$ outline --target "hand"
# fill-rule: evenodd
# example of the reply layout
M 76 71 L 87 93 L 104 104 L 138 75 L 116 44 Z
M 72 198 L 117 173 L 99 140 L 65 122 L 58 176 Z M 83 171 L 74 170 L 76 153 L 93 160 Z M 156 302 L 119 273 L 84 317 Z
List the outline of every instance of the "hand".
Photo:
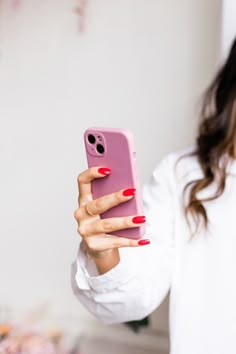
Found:
M 132 199 L 135 193 L 135 188 L 130 188 L 118 191 L 109 195 L 103 196 L 93 201 L 91 189 L 91 181 L 97 178 L 104 178 L 112 172 L 109 169 L 100 167 L 93 167 L 81 173 L 78 177 L 79 199 L 79 206 L 74 215 L 78 223 L 78 232 L 83 239 L 83 244 L 88 254 L 89 254 L 94 258 L 102 258 L 108 255 L 113 250 L 122 247 L 136 247 L 150 243 L 150 240 L 136 240 L 110 235 L 111 232 L 123 229 L 137 227 L 137 224 L 145 223 L 145 217 L 136 215 L 127 217 L 121 217 L 102 219 L 101 220 L 100 215 L 111 208 Z

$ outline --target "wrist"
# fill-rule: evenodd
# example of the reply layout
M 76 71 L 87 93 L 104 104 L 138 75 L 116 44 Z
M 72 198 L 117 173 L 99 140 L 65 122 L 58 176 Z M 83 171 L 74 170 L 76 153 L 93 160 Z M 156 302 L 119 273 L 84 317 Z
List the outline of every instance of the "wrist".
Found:
M 110 249 L 106 251 L 102 252 L 99 253 L 101 254 L 92 255 L 88 254 L 88 256 L 92 259 L 95 264 L 100 275 L 108 272 L 113 268 L 118 265 L 118 264 L 120 261 L 119 251 L 116 247 L 116 249 Z
M 89 258 L 93 259 L 94 261 L 104 259 L 108 257 L 110 257 L 113 252 L 113 250 L 112 249 L 101 251 L 94 251 L 87 249 L 86 252 Z

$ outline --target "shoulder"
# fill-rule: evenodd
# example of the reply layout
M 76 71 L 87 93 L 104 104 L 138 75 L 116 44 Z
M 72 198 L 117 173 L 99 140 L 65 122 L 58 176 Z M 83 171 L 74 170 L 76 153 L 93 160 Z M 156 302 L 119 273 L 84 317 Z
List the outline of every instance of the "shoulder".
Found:
M 202 177 L 202 173 L 200 165 L 196 155 L 194 153 L 196 150 L 195 146 L 191 146 L 184 149 L 174 151 L 167 154 L 159 161 L 155 168 L 153 172 L 154 177 L 162 177 L 173 186 L 179 185 L 183 183 L 187 183 L 192 180 Z
M 194 153 L 196 151 L 194 146 L 193 146 L 183 149 L 174 151 L 169 153 L 162 157 L 160 161 L 158 162 L 154 171 L 157 170 L 166 170 L 164 169 L 175 171 L 173 170 L 178 169 L 178 171 L 185 170 L 186 168 L 189 170 L 197 168 L 201 167 L 200 166 L 197 157 Z

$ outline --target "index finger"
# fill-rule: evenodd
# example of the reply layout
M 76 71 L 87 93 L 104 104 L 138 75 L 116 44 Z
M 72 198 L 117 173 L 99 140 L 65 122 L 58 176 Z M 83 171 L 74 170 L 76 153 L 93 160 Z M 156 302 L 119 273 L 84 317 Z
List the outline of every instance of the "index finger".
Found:
M 102 178 L 109 175 L 111 172 L 110 168 L 105 167 L 101 167 L 97 166 L 99 167 L 93 167 L 86 170 L 79 175 L 77 179 L 78 184 L 79 196 L 79 205 L 82 206 L 86 204 L 93 199 L 92 195 L 91 184 L 92 181 L 97 178 Z

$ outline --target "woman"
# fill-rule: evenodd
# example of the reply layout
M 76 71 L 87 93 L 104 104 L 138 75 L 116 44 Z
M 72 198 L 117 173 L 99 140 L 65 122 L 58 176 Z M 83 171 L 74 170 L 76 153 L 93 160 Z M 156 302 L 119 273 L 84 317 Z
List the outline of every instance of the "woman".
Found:
M 191 149 L 170 154 L 162 160 L 154 171 L 151 180 L 144 188 L 144 203 L 147 220 L 147 235 L 151 240 L 151 244 L 145 247 L 140 247 L 149 243 L 149 239 L 138 241 L 115 237 L 106 237 L 111 231 L 123 228 L 136 226 L 130 218 L 119 218 L 104 222 L 98 215 L 115 205 L 133 198 L 122 191 L 92 201 L 90 182 L 95 178 L 104 178 L 112 171 L 93 168 L 81 173 L 78 179 L 79 189 L 79 207 L 75 213 L 75 217 L 78 222 L 78 231 L 83 240 L 79 252 L 73 275 L 73 285 L 75 294 L 88 310 L 104 322 L 111 323 L 141 319 L 156 309 L 170 290 L 170 332 L 171 354 L 213 354 L 236 353 L 236 279 L 235 275 L 236 263 L 236 39 L 235 39 L 228 58 L 208 90 L 205 97 L 196 145 Z

